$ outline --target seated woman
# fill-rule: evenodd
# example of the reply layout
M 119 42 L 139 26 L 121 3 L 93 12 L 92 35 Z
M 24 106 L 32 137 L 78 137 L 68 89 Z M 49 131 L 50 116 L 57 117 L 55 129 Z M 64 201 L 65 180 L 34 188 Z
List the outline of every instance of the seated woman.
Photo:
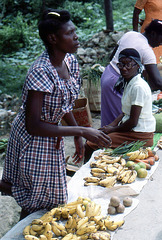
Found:
M 141 78 L 140 69 L 142 69 L 142 66 L 139 53 L 134 49 L 130 48 L 126 48 L 120 52 L 117 65 L 120 71 L 121 75 L 115 86 L 115 90 L 120 92 L 123 88 L 124 90 L 121 102 L 122 104 L 122 112 L 112 123 L 101 128 L 104 133 L 108 134 L 112 141 L 111 148 L 115 148 L 119 146 L 126 141 L 129 143 L 137 140 L 146 141 L 145 146 L 153 146 L 153 137 L 155 129 L 156 123 L 154 116 L 152 114 L 152 99 L 151 90 L 148 84 L 145 80 Z M 93 151 L 98 149 L 98 146 L 88 141 L 87 141 L 85 145 L 85 162 L 88 161 Z

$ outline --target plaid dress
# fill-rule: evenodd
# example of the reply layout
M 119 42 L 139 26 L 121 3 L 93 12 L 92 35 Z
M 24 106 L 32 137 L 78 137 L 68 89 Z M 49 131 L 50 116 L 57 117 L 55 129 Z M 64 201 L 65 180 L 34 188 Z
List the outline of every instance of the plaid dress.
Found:
M 33 212 L 42 209 L 50 209 L 59 204 L 64 204 L 67 200 L 66 166 L 65 160 L 64 145 L 63 137 L 62 138 L 58 149 L 56 149 L 57 137 L 49 137 L 33 136 L 28 134 L 25 127 L 25 112 L 27 95 L 29 90 L 41 91 L 45 93 L 44 98 L 41 117 L 42 120 L 52 123 L 58 123 L 67 112 L 71 111 L 80 89 L 80 79 L 78 63 L 74 56 L 70 54 L 67 54 L 64 60 L 68 68 L 70 75 L 70 80 L 61 79 L 58 75 L 56 70 L 51 63 L 47 51 L 45 51 L 34 63 L 29 70 L 27 75 L 22 94 L 22 106 L 13 123 L 9 140 L 2 179 L 13 184 L 12 191 L 14 198 L 21 207 L 29 212 Z

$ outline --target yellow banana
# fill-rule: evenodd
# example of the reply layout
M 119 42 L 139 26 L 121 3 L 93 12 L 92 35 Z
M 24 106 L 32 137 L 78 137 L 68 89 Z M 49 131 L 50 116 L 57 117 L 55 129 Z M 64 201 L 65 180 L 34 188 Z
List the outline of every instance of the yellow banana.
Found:
M 89 202 L 86 207 L 86 211 L 85 216 L 90 217 L 91 215 L 91 209 L 92 211 L 91 206 L 91 202 Z
M 81 203 L 80 205 L 79 203 L 76 208 L 76 212 L 80 218 L 84 218 L 85 217 L 85 213 L 82 209 Z
M 121 221 L 115 221 L 115 224 L 119 227 L 121 227 L 124 223 L 126 221 L 123 220 L 119 220 Z
M 85 180 L 87 182 L 91 182 L 95 183 L 99 182 L 100 178 L 96 177 L 86 177 L 82 179 Z
M 119 172 L 118 168 L 111 166 L 113 167 L 109 167 L 108 165 L 107 170 L 108 171 L 106 172 L 111 173 L 114 175 L 119 173 Z
M 67 234 L 64 238 L 63 236 L 62 240 L 71 240 L 73 238 L 73 234 L 71 233 Z
M 38 232 L 42 230 L 44 226 L 42 225 L 38 225 L 34 224 L 30 227 L 35 231 Z
M 123 166 L 123 168 L 126 164 L 126 160 L 123 158 L 121 158 L 120 161 L 121 166 Z
M 67 219 L 70 213 L 70 210 L 68 208 L 64 207 L 65 208 L 62 208 L 61 216 L 65 219 Z M 73 209 L 75 210 L 75 208 Z M 75 212 L 76 211 L 74 211 L 74 212 Z
M 100 168 L 93 168 L 92 167 L 91 172 L 104 173 L 107 171 Z
M 37 234 L 36 230 L 35 232 L 31 227 L 29 231 L 30 235 L 36 236 Z
M 123 168 L 123 169 L 119 174 L 117 178 L 119 180 L 121 180 L 123 178 L 125 178 L 123 177 L 127 174 L 128 168 Z
M 60 230 L 61 236 L 63 236 L 63 237 L 67 235 L 67 231 L 65 230 Z
M 103 169 L 106 173 L 107 164 L 105 163 L 97 163 L 96 168 Z
M 56 236 L 61 236 L 61 232 L 60 229 L 57 228 L 56 225 L 52 225 L 52 230 Z
M 90 165 L 91 168 L 93 168 L 97 166 L 97 162 L 91 162 Z
M 125 175 L 121 180 L 121 182 L 125 184 L 129 182 L 128 181 L 130 177 L 132 174 L 132 170 L 127 170 L 126 174 Z
M 107 188 L 112 187 L 115 185 L 115 184 L 117 180 L 116 181 L 117 177 L 118 176 L 115 176 L 111 177 L 107 177 L 99 182 L 99 185 L 105 187 L 109 187 Z
M 89 233 L 88 233 L 81 235 L 81 239 L 80 237 L 81 240 L 85 240 L 89 239 Z
M 137 176 L 137 172 L 134 170 L 133 169 L 132 174 L 128 180 L 128 183 L 130 183 L 134 182 Z
M 79 228 L 76 233 L 76 234 L 80 236 L 81 235 L 88 233 L 95 232 L 97 231 L 96 226 L 92 225 L 94 226 L 90 226 L 83 228 Z
M 104 223 L 108 230 L 110 230 L 110 228 L 113 224 L 114 226 L 114 221 L 107 219 L 105 219 Z
M 62 224 L 60 224 L 54 221 L 52 221 L 52 227 L 54 225 L 60 230 L 65 230 L 65 226 Z
M 46 236 L 47 240 L 51 240 L 52 236 L 53 236 L 53 232 L 52 231 L 48 231 L 46 234 Z
M 48 222 L 46 222 L 43 224 L 44 228 L 44 232 L 41 234 L 44 235 L 47 237 L 49 235 L 48 232 L 50 232 L 52 228 L 51 224 Z
M 139 150 L 135 150 L 137 151 L 129 152 L 126 154 L 129 158 L 131 160 L 132 160 L 136 159 L 140 152 Z
M 52 213 L 50 211 L 46 213 L 40 218 L 43 222 L 48 222 L 52 221 L 53 217 Z
M 93 172 L 91 171 L 92 176 L 100 178 L 104 176 L 106 176 L 106 172 L 102 173 Z
M 36 219 L 32 220 L 32 223 L 30 224 L 35 225 L 43 225 L 43 223 L 42 219 Z
M 23 235 L 30 235 L 30 231 L 31 225 L 32 224 L 28 225 L 25 227 L 23 231 Z
M 94 208 L 93 215 L 96 216 L 100 215 L 101 213 L 101 205 L 100 204 L 96 204 Z
M 51 215 L 54 216 L 56 211 L 56 208 L 54 208 L 50 210 Z
M 73 221 L 73 219 L 71 215 L 70 215 L 68 219 L 65 224 L 65 227 L 66 229 L 71 228 Z
M 142 160 L 145 159 L 145 153 L 141 151 L 140 151 L 139 155 L 135 158 L 137 158 Z
M 77 199 L 77 200 L 66 204 L 65 206 L 67 207 L 72 206 L 77 206 L 75 205 L 80 204 L 84 201 L 82 200 L 84 199 L 81 198 Z
M 73 214 L 72 218 L 73 218 L 72 224 L 71 227 L 72 229 L 76 229 L 78 220 L 78 215 L 77 214 Z
M 78 229 L 84 224 L 88 222 L 89 218 L 87 216 L 79 220 L 77 224 L 76 229 Z
M 69 214 L 72 215 L 76 212 L 76 207 L 73 207 L 68 209 L 69 210 Z
M 101 215 L 97 216 L 96 216 L 89 218 L 93 220 L 94 220 L 97 225 L 98 223 L 102 218 L 103 220 L 103 216 Z
M 41 240 L 47 240 L 47 237 L 44 235 L 40 235 L 39 238 Z
M 24 236 L 26 240 L 38 240 L 40 239 L 32 235 L 26 235 Z
M 108 164 L 112 164 L 118 162 L 119 162 L 120 158 L 121 157 L 112 157 L 111 159 L 107 157 L 109 156 L 104 156 L 103 155 L 102 160 Z

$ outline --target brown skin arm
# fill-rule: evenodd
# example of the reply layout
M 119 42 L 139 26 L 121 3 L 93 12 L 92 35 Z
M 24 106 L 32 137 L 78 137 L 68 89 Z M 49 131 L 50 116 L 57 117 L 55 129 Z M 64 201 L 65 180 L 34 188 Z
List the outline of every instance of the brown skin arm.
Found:
M 141 10 L 135 7 L 134 6 L 133 17 L 133 21 L 132 22 L 133 26 L 133 30 L 138 32 L 139 17 L 139 15 L 141 12 Z
M 74 141 L 76 149 L 76 150 L 73 156 L 72 156 L 74 160 L 72 160 L 76 163 L 78 163 L 83 159 L 84 153 L 84 145 L 82 139 L 82 137 L 78 136 L 74 136 Z M 72 112 L 68 112 L 70 113 L 66 113 L 63 118 L 64 120 L 67 124 L 67 125 L 72 126 L 77 126 L 77 123 Z
M 94 142 L 99 145 L 100 148 L 104 148 L 110 146 L 111 140 L 108 136 L 101 131 L 97 130 L 93 128 L 86 127 L 72 126 L 58 126 L 41 120 L 41 114 L 43 102 L 44 94 L 43 92 L 39 92 L 31 90 L 29 91 L 28 92 L 28 96 L 26 106 L 26 120 L 25 118 L 27 132 L 32 135 L 37 136 L 49 137 L 68 136 L 81 136 L 85 138 L 90 141 Z M 66 121 L 68 121 L 67 118 Z
M 153 91 L 158 90 L 162 90 L 162 78 L 156 64 L 147 64 L 149 65 L 145 65 L 145 67 L 147 74 L 147 80 L 152 90 Z
M 116 125 L 111 125 L 111 124 L 104 127 L 103 130 L 104 132 L 108 134 L 114 132 L 127 132 L 132 130 L 132 128 L 133 128 L 137 125 L 138 121 L 141 111 L 142 107 L 136 105 L 132 105 L 130 114 L 130 118 L 126 121 L 120 125 L 118 126 L 119 125 L 114 126 Z M 116 123 L 119 122 L 119 121 L 116 121 Z M 119 118 L 117 119 L 119 120 Z M 121 118 L 121 115 L 120 116 Z

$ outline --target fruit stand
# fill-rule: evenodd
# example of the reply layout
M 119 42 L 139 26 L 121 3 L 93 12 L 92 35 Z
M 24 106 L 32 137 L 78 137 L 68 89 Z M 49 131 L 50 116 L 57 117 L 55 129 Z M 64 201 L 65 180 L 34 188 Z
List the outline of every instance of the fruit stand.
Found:
M 140 202 L 137 196 L 139 196 L 147 182 L 151 180 L 155 171 L 158 167 L 160 162 L 161 161 L 157 160 L 148 172 L 146 178 L 137 178 L 132 182 L 128 184 L 124 184 L 120 181 L 116 182 L 113 186 L 109 187 L 104 187 L 103 185 L 93 184 L 88 184 L 86 187 L 87 177 L 89 180 L 92 176 L 91 172 L 94 162 L 97 162 L 100 154 L 103 153 L 103 150 L 99 150 L 94 152 L 90 160 L 79 169 L 71 179 L 68 184 L 68 195 L 69 195 L 67 207 L 74 204 L 77 200 L 78 206 L 82 203 L 84 205 L 86 201 L 89 201 L 93 207 L 87 214 L 86 210 L 81 210 L 77 209 L 75 213 L 79 215 L 82 213 L 83 214 L 82 218 L 89 216 L 89 219 L 93 225 L 98 226 L 99 230 L 102 230 L 102 233 L 106 231 L 106 232 L 110 233 L 110 238 L 107 236 L 102 236 L 101 240 L 102 239 L 114 239 L 119 229 L 121 230 L 125 229 L 125 225 L 127 221 L 123 220 L 138 208 L 136 208 Z M 31 224 L 34 219 L 45 218 L 43 217 L 47 212 L 45 211 L 39 211 L 30 215 L 21 221 L 12 228 L 1 240 L 7 240 L 16 239 L 21 240 L 25 239 L 23 235 L 24 228 L 28 226 L 31 228 Z M 109 205 L 113 196 L 115 196 L 119 198 L 120 203 L 122 203 L 125 197 L 131 196 L 132 203 L 129 207 L 125 207 L 124 211 L 123 211 L 118 214 L 109 215 L 108 211 Z M 97 225 L 95 221 L 99 217 L 106 222 L 108 227 L 106 228 Z M 87 215 L 90 214 L 94 215 L 92 209 L 96 207 L 100 206 L 97 211 L 98 213 L 96 218 L 93 216 Z M 110 222 L 116 223 L 113 230 L 109 225 Z M 133 238 L 128 237 L 120 238 L 116 239 L 135 239 L 135 233 Z M 68 238 L 66 239 L 88 239 L 86 238 L 79 238 L 82 235 L 78 235 L 78 238 Z M 97 228 L 88 226 L 88 229 L 92 229 L 92 233 Z M 48 239 L 63 239 L 63 237 L 54 237 Z M 64 219 L 64 225 L 67 224 L 69 219 Z M 25 238 L 28 239 L 42 239 L 33 236 L 32 238 Z M 56 209 L 53 209 L 52 212 L 56 214 Z M 89 238 L 92 239 L 98 239 L 96 238 Z M 144 238 L 138 238 L 139 240 Z M 84 200 L 84 204 L 83 203 L 83 198 Z

